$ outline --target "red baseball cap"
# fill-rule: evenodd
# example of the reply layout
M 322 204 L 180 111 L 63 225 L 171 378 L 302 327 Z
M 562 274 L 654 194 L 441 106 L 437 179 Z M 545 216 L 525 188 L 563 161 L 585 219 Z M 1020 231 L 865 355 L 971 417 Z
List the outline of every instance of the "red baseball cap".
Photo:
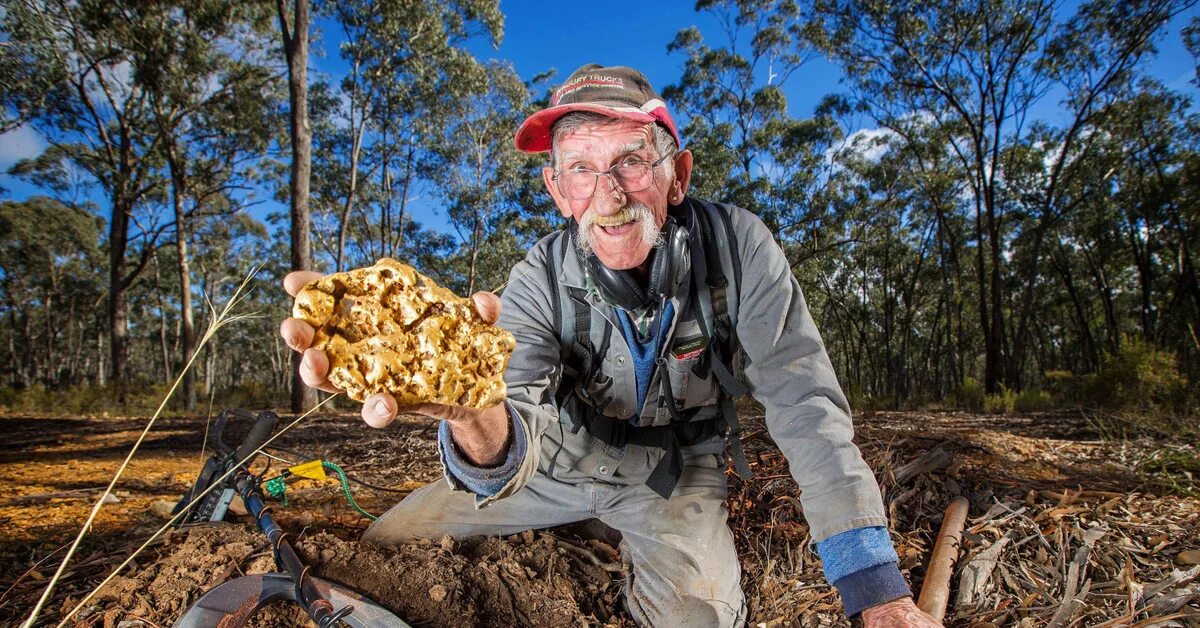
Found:
M 545 152 L 551 150 L 551 128 L 554 122 L 567 113 L 578 111 L 589 111 L 617 118 L 628 119 L 645 123 L 659 122 L 674 136 L 677 144 L 681 144 L 677 128 L 664 103 L 651 86 L 643 74 L 631 68 L 621 66 L 607 67 L 589 63 L 573 72 L 554 94 L 550 106 L 528 117 L 518 129 L 515 138 L 515 146 L 521 151 L 533 153 Z

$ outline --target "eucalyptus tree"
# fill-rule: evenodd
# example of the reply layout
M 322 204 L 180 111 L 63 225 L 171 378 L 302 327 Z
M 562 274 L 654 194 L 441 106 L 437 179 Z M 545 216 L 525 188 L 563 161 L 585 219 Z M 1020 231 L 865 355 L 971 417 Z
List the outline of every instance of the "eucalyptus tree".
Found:
M 311 223 L 309 203 L 311 167 L 312 132 L 309 124 L 307 67 L 311 20 L 311 0 L 275 0 L 284 59 L 286 63 L 289 99 L 289 137 L 291 150 L 289 198 L 290 218 L 290 255 L 292 271 L 312 270 L 311 243 L 310 239 Z M 304 385 L 299 373 L 301 354 L 296 354 L 293 358 L 293 373 L 291 385 L 291 408 L 293 412 L 301 412 L 316 403 L 315 391 Z
M 127 379 L 128 331 L 127 291 L 148 263 L 159 239 L 170 224 L 152 216 L 139 219 L 137 213 L 144 209 L 149 196 L 164 184 L 158 174 L 162 134 L 155 120 L 147 91 L 134 77 L 132 52 L 139 34 L 137 24 L 143 3 L 133 0 L 81 0 L 77 2 L 8 3 L 0 17 L 0 33 L 6 41 L 0 48 L 0 67 L 26 66 L 37 69 L 35 78 L 26 70 L 4 85 L 5 116 L 13 111 L 47 140 L 49 147 L 41 157 L 16 165 L 17 173 L 29 176 L 70 168 L 79 168 L 95 180 L 109 201 L 107 316 L 109 328 L 111 374 L 120 388 Z
M 805 120 L 790 117 L 782 86 L 812 55 L 801 27 L 800 8 L 793 0 L 776 0 L 764 3 L 741 0 L 701 0 L 695 8 L 715 15 L 721 25 L 723 40 L 719 46 L 710 45 L 696 26 L 680 30 L 666 49 L 685 56 L 683 73 L 678 83 L 667 86 L 662 93 L 676 111 L 685 115 L 687 122 L 682 131 L 697 159 L 693 185 L 698 195 L 726 200 L 756 212 L 774 228 L 795 229 L 804 219 L 804 206 L 810 199 L 813 187 L 822 181 L 823 149 L 837 132 L 824 117 Z
M 278 234 L 271 236 L 266 226 L 244 211 L 222 220 L 209 220 L 197 225 L 196 237 L 209 245 L 195 252 L 193 263 L 199 286 L 208 306 L 201 309 L 200 328 L 206 328 L 212 321 L 213 305 L 219 307 L 226 302 L 241 283 L 257 271 L 244 293 L 240 311 L 256 315 L 221 329 L 215 341 L 206 344 L 198 359 L 204 390 L 211 395 L 217 390 L 233 392 L 240 388 L 258 390 L 253 399 L 275 398 L 271 392 L 286 388 L 294 369 L 291 363 L 292 351 L 283 345 L 277 332 L 278 321 L 288 316 L 291 310 L 291 299 L 278 287 L 290 269 L 287 253 L 290 247 L 289 230 L 285 220 Z
M 434 183 L 435 197 L 443 202 L 451 225 L 460 242 L 461 288 L 468 294 L 480 288 L 499 285 L 509 268 L 519 260 L 525 249 L 505 237 L 511 233 L 508 222 L 521 210 L 513 201 L 520 181 L 527 176 L 529 158 L 516 150 L 511 138 L 525 115 L 528 96 L 526 86 L 509 66 L 496 62 L 464 68 L 457 80 L 473 85 L 472 95 L 453 103 L 445 128 L 445 139 L 433 146 L 427 175 Z M 481 263 L 490 260 L 488 271 L 482 272 Z
M 1080 197 L 1075 219 L 1060 227 L 1072 245 L 1068 253 L 1074 253 L 1091 280 L 1104 316 L 1093 324 L 1103 330 L 1109 352 L 1116 352 L 1123 338 L 1139 336 L 1143 342 L 1169 348 L 1183 358 L 1199 352 L 1191 333 L 1200 317 L 1200 285 L 1196 270 L 1197 227 L 1200 215 L 1187 197 L 1187 167 L 1197 152 L 1196 115 L 1190 111 L 1190 100 L 1146 79 L 1108 109 L 1085 175 L 1068 194 Z
M 887 128 L 915 114 L 928 116 L 948 132 L 949 144 L 967 174 L 973 204 L 977 306 L 984 347 L 984 384 L 991 393 L 1002 383 L 1019 386 L 1039 285 L 1036 273 L 1052 228 L 1075 208 L 1062 195 L 1071 178 L 1081 175 L 1081 166 L 1090 149 L 1095 121 L 1129 80 L 1139 60 L 1154 52 L 1153 40 L 1171 18 L 1194 3 L 1186 0 L 1097 0 L 1081 3 L 1070 18 L 1059 19 L 1060 6 L 1052 0 L 982 0 L 966 3 L 939 0 L 920 4 L 847 0 L 817 0 L 812 7 L 810 39 L 841 62 L 859 97 L 857 101 Z M 1005 187 L 1005 157 L 1012 146 L 1028 144 L 1036 137 L 1059 147 L 1048 155 L 1039 187 L 1017 198 Z M 1052 96 L 1060 98 L 1067 122 L 1049 129 L 1049 136 L 1029 122 L 1035 106 Z M 1021 229 L 1029 231 L 1021 269 L 1008 269 L 1009 243 Z M 1015 305 L 1007 301 L 1007 285 L 1013 272 L 1019 273 L 1020 297 Z
M 103 382 L 103 376 L 87 373 L 89 365 L 104 363 L 96 356 L 103 320 L 95 314 L 103 297 L 99 244 L 104 221 L 84 208 L 66 205 L 46 197 L 32 197 L 20 202 L 8 201 L 0 203 L 0 308 L 6 324 L 2 333 L 8 356 L 3 373 L 6 385 L 20 387 L 33 385 L 58 386 L 77 384 L 86 378 L 95 383 Z
M 269 58 L 271 42 L 268 36 L 271 12 L 256 4 L 231 5 L 219 0 L 205 0 L 176 4 L 146 3 L 133 27 L 140 31 L 133 41 L 134 78 L 146 91 L 162 138 L 161 145 L 171 191 L 174 225 L 175 260 L 180 311 L 181 363 L 189 361 L 196 343 L 189 258 L 189 234 L 195 221 L 231 214 L 242 206 L 246 190 L 253 185 L 253 171 L 266 149 L 272 129 L 263 113 L 274 110 L 279 85 Z M 194 371 L 188 370 L 182 382 L 182 395 L 186 409 L 195 407 Z
M 341 188 L 327 189 L 325 207 L 335 211 L 337 232 L 335 261 L 344 265 L 352 239 L 361 259 L 404 255 L 413 199 L 428 192 L 429 181 L 422 176 L 433 147 L 444 140 L 445 117 L 458 103 L 473 96 L 474 85 L 463 79 L 477 62 L 466 50 L 467 42 L 478 37 L 498 46 L 503 30 L 503 17 L 495 0 L 457 0 L 449 3 L 418 0 L 382 3 L 359 0 L 329 0 L 318 7 L 333 18 L 343 30 L 344 40 L 339 52 L 351 69 L 340 82 L 342 106 L 333 129 L 341 135 L 342 155 L 325 164 L 343 173 Z

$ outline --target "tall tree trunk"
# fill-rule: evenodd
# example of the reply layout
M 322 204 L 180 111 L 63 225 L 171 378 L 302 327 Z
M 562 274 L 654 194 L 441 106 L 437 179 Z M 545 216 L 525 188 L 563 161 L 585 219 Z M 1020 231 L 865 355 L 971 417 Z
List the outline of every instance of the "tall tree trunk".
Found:
M 353 103 L 357 93 L 357 78 L 354 83 L 355 87 L 351 97 L 351 123 L 353 128 L 349 178 L 346 200 L 343 206 L 339 221 L 336 249 L 336 272 L 344 271 L 344 255 L 347 227 L 356 201 L 358 170 L 362 144 L 367 118 L 367 105 L 364 99 L 363 109 L 357 127 L 353 127 Z M 358 64 L 356 60 L 354 71 L 356 78 L 358 71 Z
M 1084 371 L 1091 372 L 1098 368 L 1100 359 L 1097 345 L 1091 331 L 1089 322 L 1066 256 L 1061 246 L 1053 251 L 1052 260 L 1068 293 L 1077 322 L 1082 352 L 1084 359 Z
M 309 125 L 307 107 L 307 70 L 309 27 L 309 0 L 293 0 L 290 26 L 284 0 L 276 0 L 283 43 L 288 68 L 289 99 L 291 112 L 289 125 L 292 151 L 291 178 L 291 271 L 311 270 L 309 194 L 311 163 L 311 129 Z M 292 380 L 291 405 L 293 412 L 302 412 L 316 403 L 316 392 L 304 384 L 299 374 L 300 354 L 296 353 L 293 362 L 294 368 Z
M 182 359 L 181 368 L 187 368 L 183 375 L 182 388 L 182 397 L 185 410 L 192 411 L 196 406 L 195 369 L 186 367 L 195 350 L 196 336 L 190 285 L 190 273 L 188 255 L 188 227 L 184 209 L 185 199 L 189 192 L 189 184 L 186 168 L 182 161 L 173 137 L 168 134 L 166 150 L 172 185 L 172 191 L 176 232 L 176 259 L 180 290 L 180 315 L 182 343 Z
M 107 370 L 107 366 L 105 362 L 105 352 L 103 344 L 104 336 L 102 332 L 102 326 L 98 325 L 96 336 L 96 380 L 97 386 L 102 388 L 107 385 L 106 374 Z
M 116 388 L 116 398 L 119 403 L 124 403 L 127 391 L 128 328 L 126 294 L 128 286 L 125 280 L 126 261 L 125 256 L 127 246 L 128 230 L 132 209 L 122 202 L 120 194 L 114 194 L 112 217 L 110 223 L 109 246 L 110 279 L 108 306 L 110 354 L 109 367 L 111 376 L 110 380 Z

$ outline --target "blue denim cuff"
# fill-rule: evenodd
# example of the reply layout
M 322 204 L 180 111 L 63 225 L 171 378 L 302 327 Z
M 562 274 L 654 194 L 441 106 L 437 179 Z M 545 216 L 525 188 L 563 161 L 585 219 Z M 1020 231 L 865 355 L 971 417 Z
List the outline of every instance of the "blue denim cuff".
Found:
M 895 561 L 870 567 L 850 574 L 833 583 L 841 596 L 847 617 L 853 617 L 868 608 L 904 597 L 913 595 Z
M 834 535 L 817 543 L 817 551 L 822 561 L 823 569 L 828 582 L 834 583 L 851 573 L 888 562 L 897 563 L 898 559 L 887 529 L 881 526 L 874 526 L 853 529 Z
M 489 497 L 499 492 L 516 474 L 525 456 L 526 448 L 526 440 L 524 430 L 515 412 L 505 402 L 505 408 L 508 413 L 513 437 L 506 459 L 501 465 L 494 467 L 480 467 L 472 464 L 463 458 L 453 441 L 448 423 L 444 421 L 440 422 L 438 435 L 442 461 L 450 475 L 470 491 L 478 496 Z

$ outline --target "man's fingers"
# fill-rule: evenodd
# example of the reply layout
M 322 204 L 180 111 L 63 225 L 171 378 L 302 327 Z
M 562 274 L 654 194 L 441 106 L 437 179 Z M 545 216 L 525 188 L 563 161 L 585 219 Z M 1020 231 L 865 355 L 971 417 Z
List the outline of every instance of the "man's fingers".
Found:
M 363 419 L 371 428 L 382 428 L 388 425 L 395 419 L 398 409 L 395 399 L 386 393 L 378 393 L 366 398 L 361 413 Z
M 295 271 L 286 275 L 284 279 L 284 285 L 285 289 L 290 296 L 295 297 L 304 285 L 321 278 L 323 274 L 313 271 Z
M 292 318 L 287 318 L 281 324 L 280 329 L 280 333 L 286 343 L 293 351 L 302 352 L 310 347 L 315 333 L 315 329 L 302 319 Z
M 494 293 L 486 291 L 481 291 L 475 293 L 472 297 L 476 308 L 481 317 L 490 324 L 494 324 L 498 320 L 501 310 L 501 302 L 499 297 Z
M 342 392 L 327 381 L 329 362 L 327 357 L 321 350 L 311 348 L 304 351 L 299 370 L 302 380 L 310 387 L 329 392 Z

